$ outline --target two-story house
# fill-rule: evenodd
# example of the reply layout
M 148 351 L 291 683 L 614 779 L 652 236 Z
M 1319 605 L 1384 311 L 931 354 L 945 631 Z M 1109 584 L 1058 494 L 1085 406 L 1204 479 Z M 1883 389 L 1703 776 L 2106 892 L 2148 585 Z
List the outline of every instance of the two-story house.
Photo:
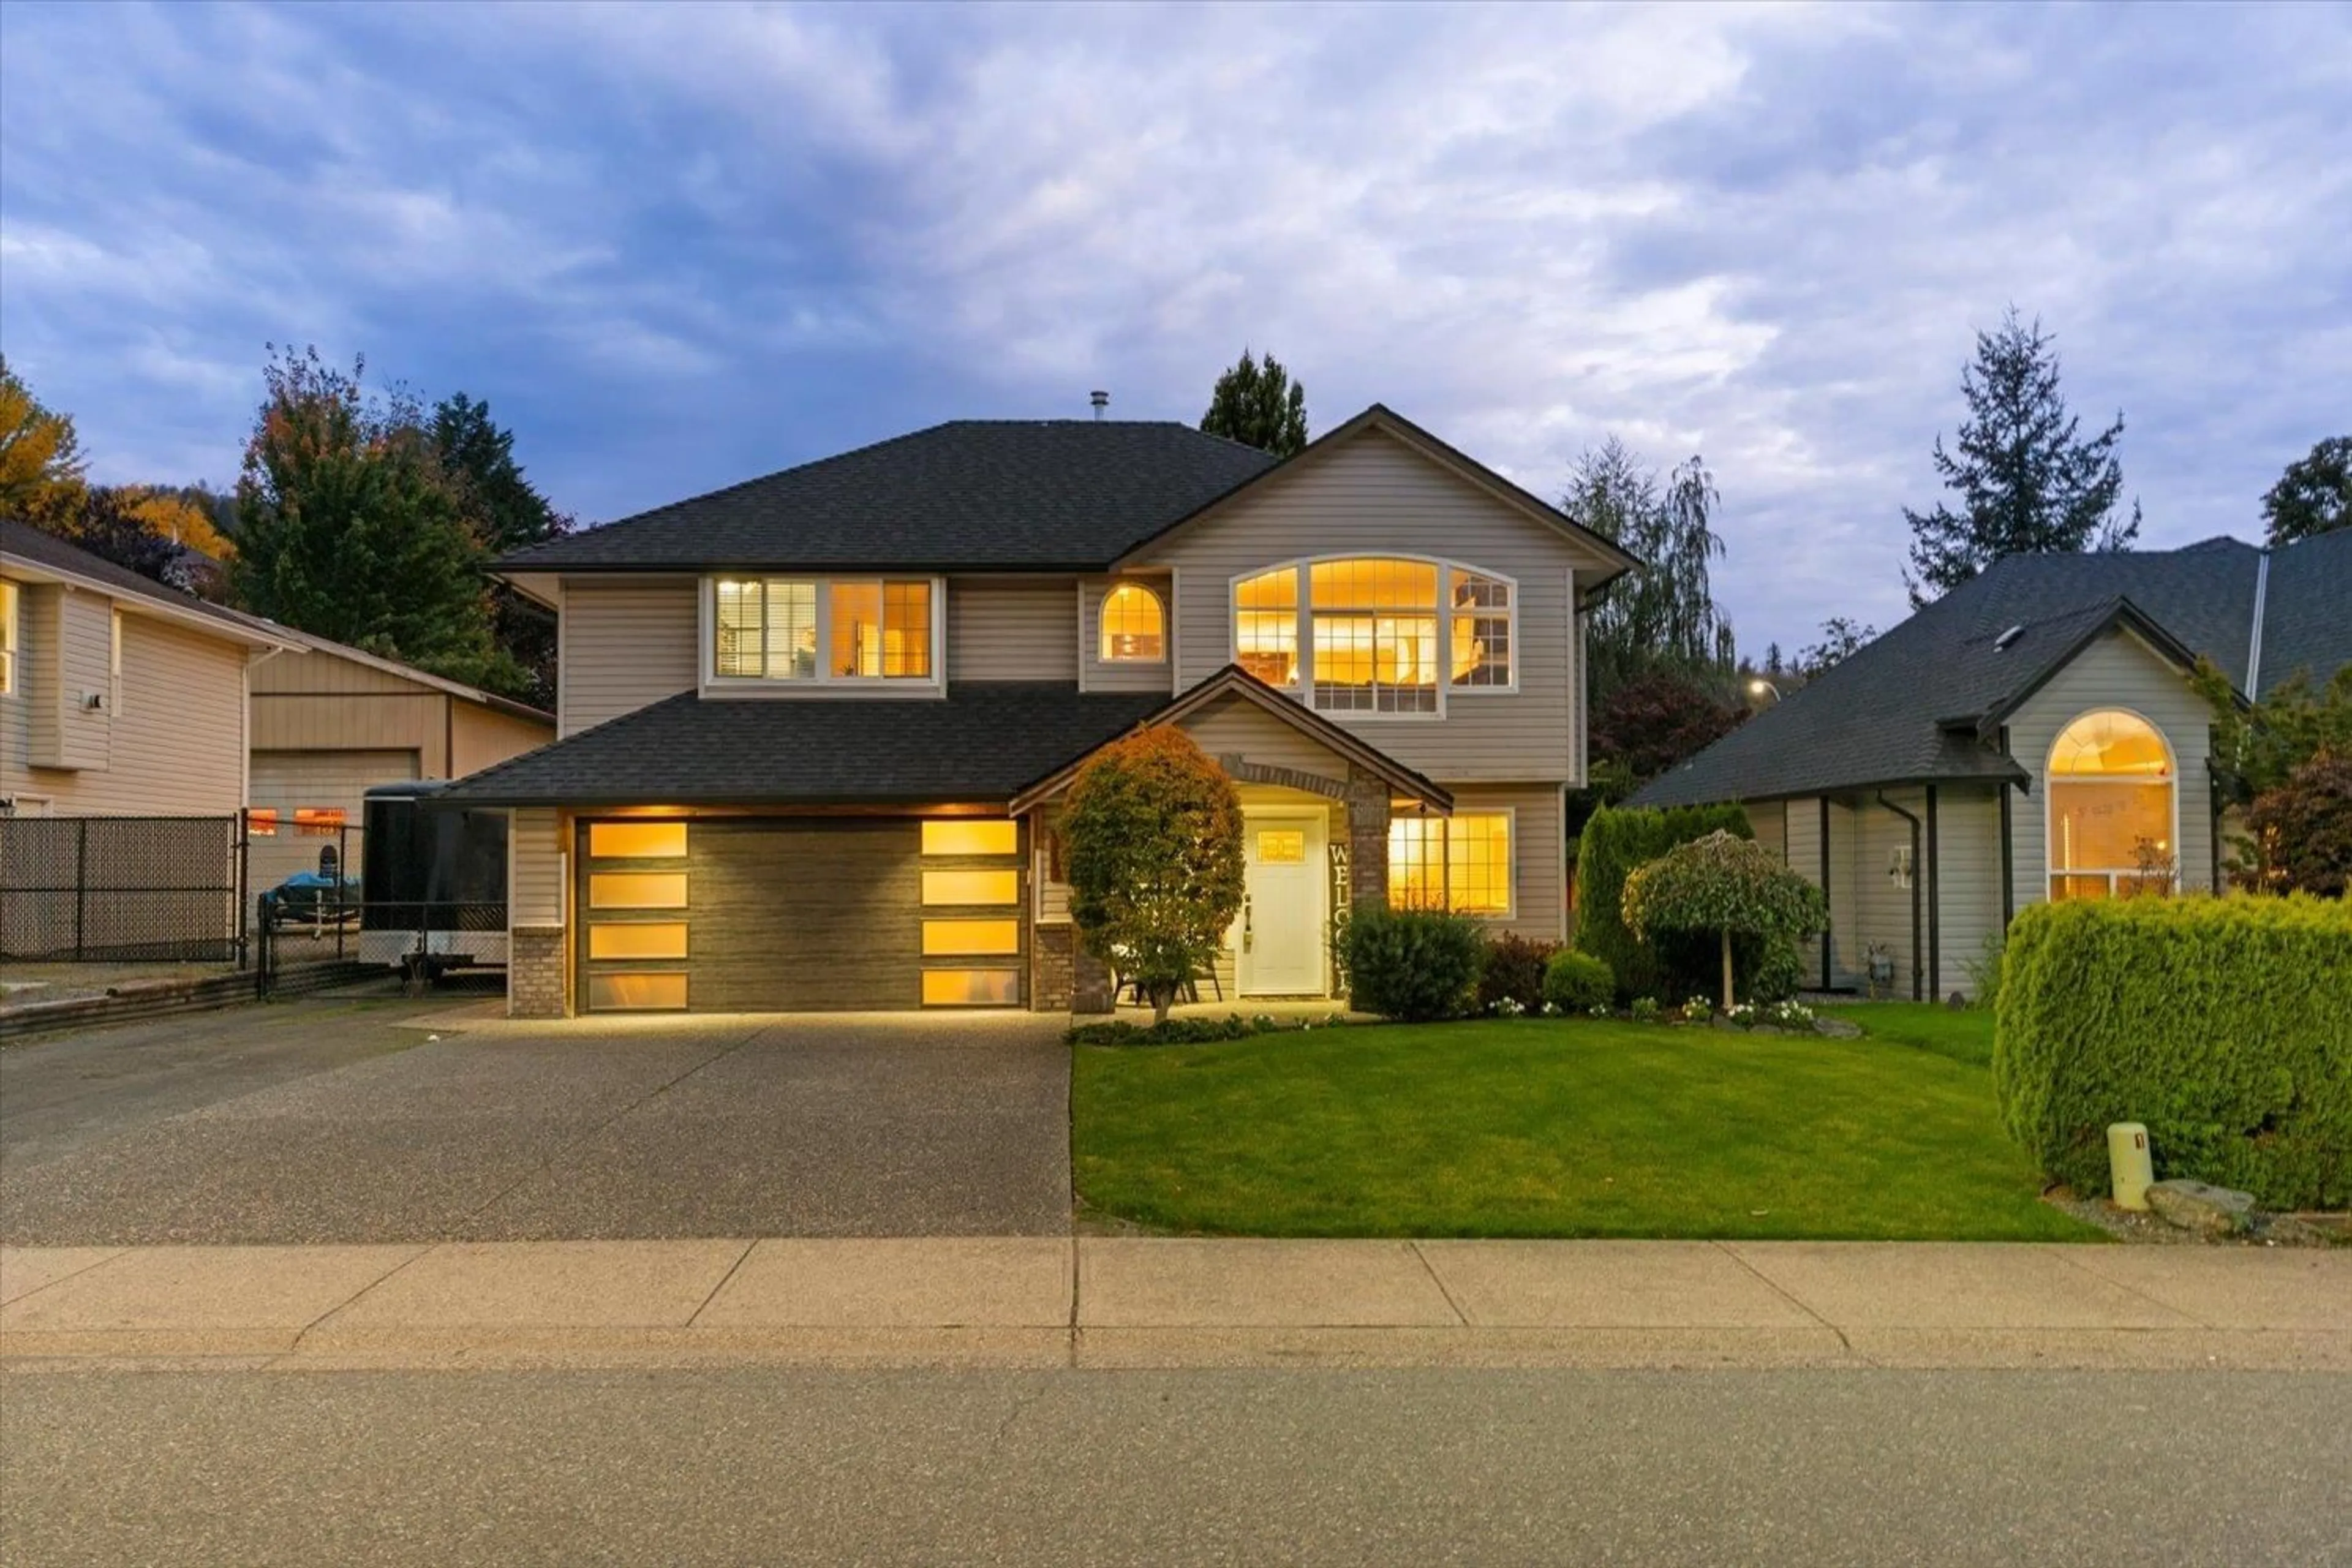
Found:
M 447 801 L 511 808 L 512 1010 L 519 1012 L 1107 1006 L 1107 978 L 1074 942 L 1055 826 L 1061 794 L 1093 749 L 1139 726 L 1177 724 L 1234 777 L 1246 815 L 1247 900 L 1213 981 L 1227 999 L 1329 994 L 1333 911 L 1369 900 L 1450 907 L 1507 929 L 1553 939 L 1564 934 L 1563 795 L 1584 777 L 1580 605 L 1634 563 L 1607 540 L 1377 405 L 1285 461 L 1173 423 L 952 422 L 540 545 L 501 563 L 506 577 L 561 614 L 559 741 L 457 783 Z

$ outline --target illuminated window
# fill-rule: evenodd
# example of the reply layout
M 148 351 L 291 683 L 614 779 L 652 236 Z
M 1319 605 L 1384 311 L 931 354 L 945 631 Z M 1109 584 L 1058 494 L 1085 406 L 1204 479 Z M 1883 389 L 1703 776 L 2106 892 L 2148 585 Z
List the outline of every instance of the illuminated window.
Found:
M 930 585 L 929 582 L 833 583 L 830 593 L 832 653 L 831 674 L 838 679 L 928 679 L 930 672 Z
M 922 901 L 927 906 L 953 905 L 1010 905 L 1019 901 L 1019 872 L 1013 869 L 993 870 L 925 870 L 921 872 Z
M 2053 743 L 2047 765 L 2050 895 L 2053 900 L 2123 897 L 2169 892 L 2178 881 L 2174 763 L 2162 736 L 2146 721 L 2122 710 L 2107 710 L 2086 713 L 2068 724 Z
M 296 807 L 292 814 L 293 826 L 299 835 L 311 837 L 335 837 L 346 826 L 347 812 L 341 807 Z
M 588 1005 L 593 1010 L 677 1010 L 687 1007 L 687 975 L 682 973 L 593 973 L 587 978 Z
M 1456 569 L 1452 574 L 1450 680 L 1455 688 L 1508 687 L 1513 684 L 1512 590 L 1508 582 Z
M 1399 909 L 1439 909 L 1480 915 L 1508 915 L 1512 906 L 1513 860 L 1509 813 L 1461 813 L 1449 817 L 1410 816 L 1391 819 L 1390 839 L 1389 893 L 1391 906 Z
M 1291 566 L 1241 582 L 1235 586 L 1235 660 L 1250 674 L 1269 684 L 1283 687 L 1294 685 L 1297 678 L 1298 641 L 1298 572 Z
M 924 856 L 1008 856 L 1019 853 L 1018 824 L 1010 820 L 986 819 L 932 819 L 922 822 L 920 849 Z
M 589 932 L 589 958 L 602 961 L 682 960 L 688 956 L 688 926 L 682 922 L 592 924 Z
M 922 971 L 922 1001 L 928 1005 L 1008 1005 L 1019 1003 L 1019 971 L 1009 969 L 932 969 Z
M 19 590 L 15 583 L 0 579 L 0 697 L 16 693 L 16 667 L 19 646 Z
M 688 826 L 683 822 L 601 822 L 589 825 L 589 855 L 597 858 L 684 858 L 688 852 Z
M 688 906 L 688 879 L 685 873 L 596 873 L 589 877 L 589 906 L 597 910 L 646 909 L 682 909 Z
M 758 580 L 720 580 L 714 587 L 715 626 L 714 673 L 722 677 L 746 677 L 775 679 L 811 679 L 816 674 L 816 584 L 811 581 Z
M 1112 589 L 1103 600 L 1100 615 L 1099 658 L 1104 662 L 1164 662 L 1166 656 L 1164 608 L 1158 595 L 1150 589 L 1136 584 L 1123 584 Z
M 248 837 L 276 837 L 278 828 L 279 812 L 275 808 L 249 807 L 246 814 Z
M 1017 954 L 1020 951 L 1019 921 L 1013 920 L 934 920 L 922 921 L 922 952 L 928 956 L 987 956 Z
M 1443 689 L 1505 690 L 1515 687 L 1516 598 L 1510 581 L 1455 565 L 1402 558 L 1363 557 L 1315 562 L 1301 568 L 1283 566 L 1234 584 L 1234 646 L 1237 663 L 1273 685 L 1296 686 L 1305 665 L 1312 706 L 1335 712 L 1435 714 Z

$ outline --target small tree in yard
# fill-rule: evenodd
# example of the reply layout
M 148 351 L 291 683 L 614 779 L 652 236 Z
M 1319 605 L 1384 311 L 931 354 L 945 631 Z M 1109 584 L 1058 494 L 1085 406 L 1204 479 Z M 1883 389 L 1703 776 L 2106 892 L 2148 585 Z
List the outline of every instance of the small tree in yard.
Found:
M 1087 951 L 1139 986 L 1163 1022 L 1182 984 L 1210 964 L 1243 900 L 1244 870 L 1239 800 L 1230 778 L 1188 736 L 1165 726 L 1136 732 L 1102 747 L 1082 768 L 1072 786 L 1063 821 L 1073 921 Z
M 1727 1010 L 1734 1004 L 1733 939 L 1737 934 L 1784 940 L 1815 934 L 1827 927 L 1827 906 L 1821 889 L 1782 864 L 1768 848 L 1722 830 L 1680 846 L 1635 870 L 1624 882 L 1621 910 L 1626 925 L 1644 941 L 1659 931 L 1712 931 L 1719 935 L 1722 973 L 1721 1004 Z

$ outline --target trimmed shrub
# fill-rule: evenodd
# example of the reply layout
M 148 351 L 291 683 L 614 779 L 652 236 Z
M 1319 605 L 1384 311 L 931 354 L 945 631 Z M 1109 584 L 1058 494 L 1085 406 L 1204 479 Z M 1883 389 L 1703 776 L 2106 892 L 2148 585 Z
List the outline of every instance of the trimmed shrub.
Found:
M 1643 939 L 1668 930 L 1712 931 L 1717 939 L 1720 1005 L 1727 1009 L 1735 1004 L 1735 940 L 1743 935 L 1756 940 L 1758 958 L 1772 945 L 1825 930 L 1829 913 L 1822 889 L 1787 867 L 1778 856 L 1754 841 L 1719 831 L 1677 847 L 1629 875 L 1622 889 L 1622 919 L 1630 931 Z
M 1419 1021 L 1457 1016 L 1472 1005 L 1486 952 L 1486 938 L 1477 924 L 1465 917 L 1434 910 L 1394 910 L 1369 907 L 1357 910 L 1346 930 L 1346 964 L 1355 1007 L 1389 1018 Z
M 1559 952 L 1551 957 L 1543 975 L 1543 999 L 1566 1013 L 1589 1014 L 1594 1007 L 1607 1007 L 1615 997 L 1615 978 L 1605 962 L 1591 954 L 1570 949 Z
M 1524 1010 L 1534 1011 L 1547 999 L 1546 984 L 1547 965 L 1559 950 L 1559 944 L 1504 932 L 1490 939 L 1476 994 L 1478 1011 L 1490 1012 L 1507 999 Z
M 2051 1177 L 2088 1194 L 2108 1187 L 2105 1128 L 2117 1121 L 2147 1123 L 2158 1176 L 2185 1176 L 2250 1192 L 2267 1208 L 2342 1207 L 2352 1201 L 2352 904 L 2313 900 L 2231 897 L 2064 902 L 2025 909 L 2011 928 L 1997 1011 L 1993 1072 L 2008 1129 Z
M 1626 926 L 1622 917 L 1622 887 L 1631 872 L 1682 844 L 1720 830 L 1750 839 L 1754 833 L 1743 807 L 1727 805 L 1657 809 L 1601 807 L 1586 823 L 1577 853 L 1576 925 L 1572 945 L 1608 963 L 1622 996 L 1672 993 L 1705 984 L 1717 953 L 1713 939 L 1704 936 L 1643 942 Z
M 1785 939 L 1765 942 L 1748 973 L 1748 988 L 1750 1000 L 1762 1005 L 1779 1004 L 1794 998 L 1802 986 L 1806 975 L 1803 956 L 1796 941 Z
M 1073 1045 L 1118 1047 L 1211 1043 L 1299 1029 L 1345 1026 L 1349 1020 L 1336 1013 L 1320 1021 L 1306 1020 L 1287 1024 L 1264 1013 L 1246 1019 L 1235 1013 L 1223 1018 L 1173 1017 L 1144 1026 L 1127 1020 L 1102 1020 L 1074 1026 L 1065 1032 L 1064 1042 Z

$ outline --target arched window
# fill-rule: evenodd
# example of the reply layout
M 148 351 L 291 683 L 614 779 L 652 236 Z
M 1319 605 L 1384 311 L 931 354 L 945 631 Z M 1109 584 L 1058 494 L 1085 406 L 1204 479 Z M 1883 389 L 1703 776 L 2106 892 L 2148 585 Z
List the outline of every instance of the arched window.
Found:
M 1165 615 L 1160 599 L 1149 588 L 1130 582 L 1113 588 L 1103 600 L 1100 614 L 1099 658 L 1102 662 L 1164 662 L 1166 658 Z
M 2067 725 L 2053 745 L 2046 767 L 2049 886 L 2051 899 L 2125 897 L 2170 891 L 2178 878 L 2177 779 L 2171 752 L 2158 730 L 2137 715 L 2118 709 L 2085 712 Z
M 1452 563 L 1411 557 L 1349 557 L 1286 564 L 1234 584 L 1234 645 L 1236 662 L 1271 685 L 1301 688 L 1301 696 L 1320 711 L 1436 715 L 1445 689 L 1507 692 L 1515 689 L 1516 603 L 1511 581 Z

